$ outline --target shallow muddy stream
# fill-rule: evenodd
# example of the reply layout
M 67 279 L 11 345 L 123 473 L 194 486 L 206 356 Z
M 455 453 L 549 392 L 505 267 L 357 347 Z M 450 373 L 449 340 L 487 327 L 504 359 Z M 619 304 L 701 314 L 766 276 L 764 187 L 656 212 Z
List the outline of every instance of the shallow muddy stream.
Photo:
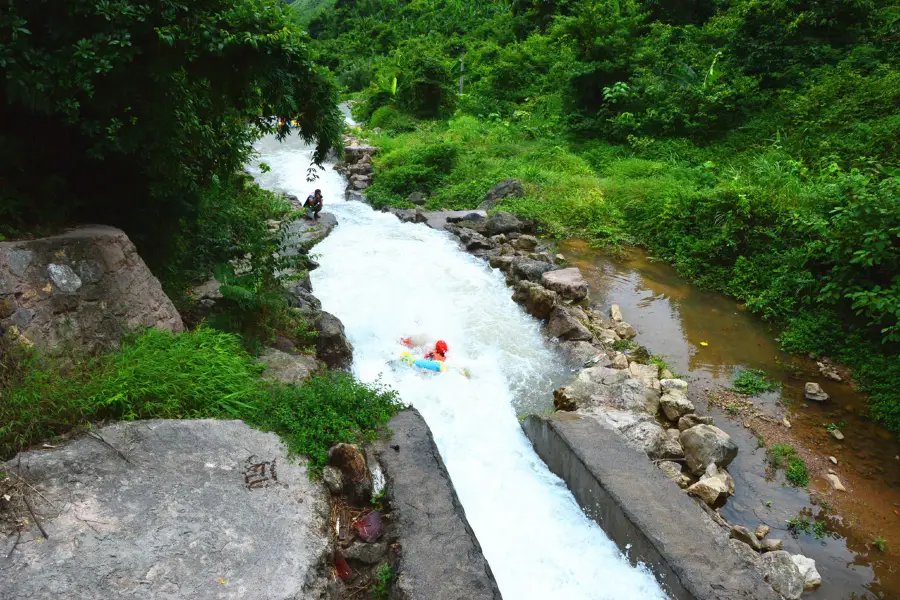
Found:
M 667 264 L 650 261 L 645 253 L 635 250 L 620 258 L 590 249 L 584 242 L 573 240 L 562 243 L 558 249 L 583 272 L 591 287 L 590 302 L 606 307 L 615 302 L 638 331 L 637 342 L 664 358 L 674 371 L 687 377 L 697 406 L 715 416 L 717 425 L 728 432 L 741 446 L 738 457 L 729 469 L 736 481 L 736 494 L 721 512 L 728 522 L 753 527 L 762 522 L 773 528 L 770 536 L 786 540 L 785 550 L 814 558 L 824 583 L 820 589 L 803 598 L 830 599 L 900 599 L 900 445 L 888 432 L 862 417 L 866 399 L 846 383 L 836 383 L 821 377 L 814 362 L 780 352 L 775 330 L 723 295 L 703 291 L 687 283 Z M 750 400 L 776 415 L 788 417 L 792 429 L 770 426 L 764 443 L 787 442 L 805 449 L 810 457 L 811 493 L 785 485 L 783 474 L 767 471 L 764 448 L 758 448 L 757 436 L 744 426 L 744 419 L 707 404 L 705 391 L 715 392 L 730 387 L 736 368 L 762 369 L 783 385 L 781 389 Z M 785 524 L 807 506 L 827 524 L 826 536 L 818 540 L 812 533 L 793 536 Z M 822 405 L 804 400 L 803 388 L 806 381 L 817 381 L 832 397 Z M 822 475 L 831 467 L 849 491 L 833 491 Z M 825 428 L 824 423 L 838 424 L 847 439 L 838 443 Z M 885 553 L 871 544 L 877 536 L 887 540 Z M 838 466 L 827 463 L 829 455 L 838 459 Z

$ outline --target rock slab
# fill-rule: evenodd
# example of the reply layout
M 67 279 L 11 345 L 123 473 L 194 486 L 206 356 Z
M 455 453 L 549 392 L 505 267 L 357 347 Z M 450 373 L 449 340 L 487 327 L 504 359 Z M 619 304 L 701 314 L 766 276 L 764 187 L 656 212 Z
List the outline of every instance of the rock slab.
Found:
M 128 457 L 127 463 L 112 448 L 88 436 L 55 450 L 25 452 L 4 467 L 22 474 L 52 505 L 35 493 L 30 501 L 50 539 L 30 543 L 41 536 L 32 524 L 8 560 L 0 561 L 3 598 L 88 600 L 97 598 L 126 597 L 152 600 L 236 598 L 282 600 L 314 596 L 312 588 L 318 584 L 317 568 L 329 550 L 326 529 L 328 514 L 327 496 L 322 484 L 311 482 L 304 464 L 293 464 L 277 436 L 255 430 L 239 421 L 182 421 L 154 420 L 118 423 L 98 430 L 101 437 Z M 0 553 L 5 557 L 12 547 L 15 536 L 0 538 Z
M 395 416 L 388 424 L 393 434 L 391 439 L 377 442 L 373 450 L 386 476 L 386 489 L 392 503 L 402 550 L 395 593 L 400 600 L 500 600 L 501 596 L 493 575 L 466 517 L 427 425 L 417 410 L 406 410 Z
M 0 329 L 15 325 L 25 337 L 43 349 L 51 351 L 71 349 L 92 353 L 116 349 L 123 334 L 150 327 L 179 333 L 184 327 L 181 317 L 155 277 L 149 270 L 124 232 L 111 227 L 90 226 L 75 229 L 62 235 L 21 242 L 0 242 Z

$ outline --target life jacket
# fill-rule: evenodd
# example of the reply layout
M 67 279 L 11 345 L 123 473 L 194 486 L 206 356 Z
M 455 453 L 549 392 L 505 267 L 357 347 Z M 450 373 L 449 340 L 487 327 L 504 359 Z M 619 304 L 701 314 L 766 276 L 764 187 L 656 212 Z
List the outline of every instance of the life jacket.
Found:
M 443 354 L 433 351 L 425 355 L 425 358 L 429 360 L 434 360 L 444 362 L 446 358 L 445 354 Z

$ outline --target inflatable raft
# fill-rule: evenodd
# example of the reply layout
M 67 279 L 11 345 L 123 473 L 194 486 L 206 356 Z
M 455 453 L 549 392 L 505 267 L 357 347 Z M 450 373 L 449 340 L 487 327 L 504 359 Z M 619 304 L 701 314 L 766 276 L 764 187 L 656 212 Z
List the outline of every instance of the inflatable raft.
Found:
M 402 352 L 400 360 L 409 366 L 438 373 L 453 371 L 463 374 L 465 377 L 469 377 L 469 373 L 467 369 L 457 367 L 448 365 L 444 362 L 417 357 L 408 352 Z

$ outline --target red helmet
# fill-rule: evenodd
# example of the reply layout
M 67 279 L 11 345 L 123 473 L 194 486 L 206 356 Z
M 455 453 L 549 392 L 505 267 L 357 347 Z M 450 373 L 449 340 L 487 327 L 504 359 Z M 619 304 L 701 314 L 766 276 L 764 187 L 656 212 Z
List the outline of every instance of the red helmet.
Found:
M 448 347 L 445 341 L 441 340 L 436 342 L 435 349 L 436 352 L 442 354 L 446 354 L 448 350 Z

